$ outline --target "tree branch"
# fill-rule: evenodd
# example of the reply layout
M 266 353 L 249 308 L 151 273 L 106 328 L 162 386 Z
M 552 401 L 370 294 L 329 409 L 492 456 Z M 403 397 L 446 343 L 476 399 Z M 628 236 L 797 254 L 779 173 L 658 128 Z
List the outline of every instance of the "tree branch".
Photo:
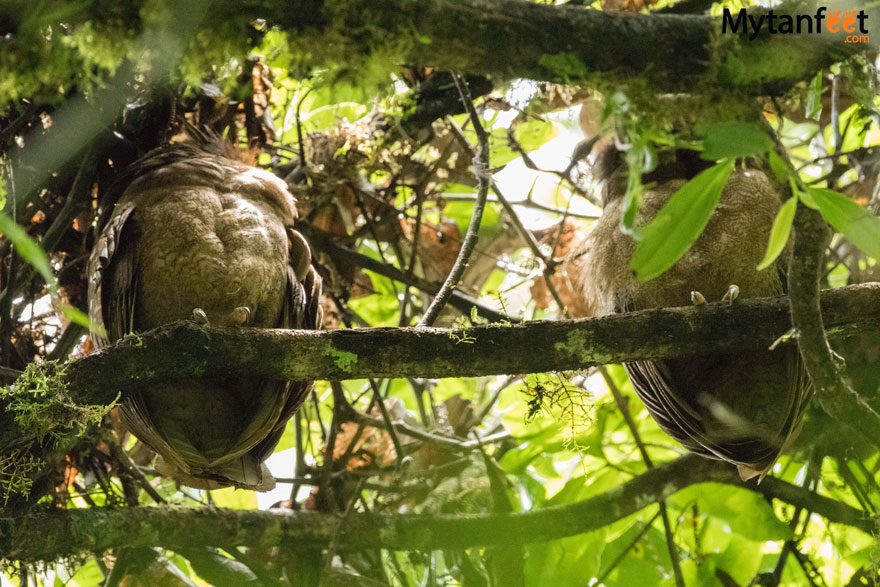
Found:
M 172 550 L 200 545 L 234 548 L 241 545 L 259 549 L 278 547 L 287 549 L 323 547 L 333 542 L 339 550 L 393 549 L 404 550 L 457 550 L 469 547 L 526 544 L 577 535 L 611 524 L 696 483 L 713 482 L 739 486 L 816 512 L 832 522 L 850 525 L 870 534 L 875 526 L 869 515 L 850 506 L 777 479 L 768 478 L 760 485 L 741 483 L 734 469 L 726 464 L 689 455 L 650 470 L 620 486 L 582 502 L 513 514 L 441 515 L 349 513 L 344 517 L 314 513 L 171 507 L 93 508 L 50 511 L 0 519 L 0 550 L 8 559 L 49 560 L 86 551 L 100 552 L 119 547 L 164 547 Z
M 243 2 L 217 2 L 212 10 L 250 19 L 261 18 L 292 31 L 301 31 L 306 38 L 331 35 L 341 54 L 368 55 L 385 44 L 405 48 L 401 59 L 408 64 L 512 78 L 520 77 L 564 83 L 593 77 L 608 83 L 609 73 L 624 82 L 634 74 L 644 75 L 658 91 L 692 91 L 695 83 L 748 89 L 760 94 L 780 93 L 848 54 L 869 48 L 843 44 L 844 35 L 769 35 L 765 26 L 755 40 L 733 34 L 719 35 L 720 20 L 701 15 L 616 13 L 512 0 L 359 0 L 342 3 L 311 0 L 270 0 Z
M 870 442 L 880 449 L 880 416 L 859 396 L 842 376 L 825 333 L 827 319 L 821 311 L 819 284 L 823 267 L 824 253 L 830 234 L 827 226 L 819 213 L 799 204 L 795 220 L 795 244 L 789 271 L 788 282 L 792 323 L 797 333 L 798 346 L 821 406 L 832 418 L 859 431 Z M 821 296 L 823 306 L 826 298 Z
M 132 385 L 171 378 L 237 375 L 294 380 L 328 379 L 333 380 L 392 377 L 442 378 L 579 370 L 602 364 L 667 358 L 741 348 L 765 348 L 790 328 L 788 298 L 782 297 L 744 300 L 731 307 L 716 304 L 647 310 L 598 318 L 563 321 L 540 321 L 511 325 L 482 325 L 467 329 L 363 328 L 323 332 L 246 328 L 207 328 L 189 322 L 173 324 L 133 337 L 70 364 L 65 375 L 72 396 L 83 403 L 107 404 Z M 880 323 L 880 282 L 826 291 L 822 295 L 824 323 L 830 334 L 839 335 L 869 329 Z
M 460 249 L 453 266 L 437 294 L 425 311 L 418 325 L 421 329 L 433 325 L 458 285 L 467 267 L 478 240 L 479 229 L 481 224 L 491 178 L 489 174 L 489 138 L 473 105 L 473 100 L 460 74 L 453 74 L 453 78 L 478 139 L 478 146 L 472 162 L 477 182 L 477 199 L 474 205 L 472 215 Z
M 356 69 L 365 56 L 393 54 L 401 63 L 508 78 L 520 77 L 555 82 L 596 81 L 613 85 L 627 82 L 634 74 L 643 76 L 659 92 L 691 91 L 695 88 L 739 88 L 757 95 L 782 94 L 794 84 L 811 78 L 816 72 L 854 53 L 871 51 L 871 45 L 844 44 L 845 35 L 771 35 L 765 25 L 757 35 L 719 34 L 720 20 L 704 15 L 614 13 L 574 6 L 562 6 L 512 0 L 352 0 L 340 3 L 321 0 L 216 0 L 200 28 L 193 27 L 192 36 L 222 30 L 228 37 L 230 22 L 239 25 L 236 34 L 244 36 L 256 19 L 286 30 L 291 44 L 311 47 L 310 60 L 301 67 L 349 66 Z M 0 35 L 27 35 L 19 29 L 28 14 L 20 2 L 0 4 Z M 91 3 L 65 15 L 65 24 L 74 25 L 91 20 L 106 21 L 106 9 L 101 3 Z M 813 3 L 793 3 L 801 14 L 811 12 Z M 784 7 L 775 7 L 775 13 L 784 12 Z M 135 21 L 130 29 L 144 25 Z

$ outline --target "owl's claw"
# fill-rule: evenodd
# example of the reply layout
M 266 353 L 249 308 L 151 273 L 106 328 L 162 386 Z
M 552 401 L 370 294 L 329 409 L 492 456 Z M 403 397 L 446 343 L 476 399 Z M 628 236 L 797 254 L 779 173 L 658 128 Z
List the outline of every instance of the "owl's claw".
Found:
M 197 323 L 205 326 L 209 326 L 209 321 L 205 312 L 200 308 L 194 308 L 192 312 L 192 319 Z
M 240 326 L 245 326 L 250 323 L 251 317 L 251 312 L 250 308 L 245 306 L 241 306 L 236 308 L 233 310 L 232 317 L 235 323 Z
M 696 306 L 703 305 L 707 304 L 707 301 L 703 294 L 695 290 L 690 292 L 690 296 L 692 304 Z
M 728 288 L 721 301 L 727 305 L 731 306 L 738 296 L 740 291 L 738 286 L 732 283 Z

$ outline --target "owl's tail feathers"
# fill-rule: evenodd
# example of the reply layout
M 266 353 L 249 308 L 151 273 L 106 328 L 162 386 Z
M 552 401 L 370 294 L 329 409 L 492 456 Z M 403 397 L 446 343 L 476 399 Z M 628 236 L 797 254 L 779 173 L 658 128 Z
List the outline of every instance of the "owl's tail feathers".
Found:
M 249 452 L 239 457 L 226 462 L 209 472 L 218 475 L 230 481 L 230 485 L 240 488 L 263 492 L 272 490 L 276 485 L 276 481 L 265 464 L 260 462 Z
M 276 485 L 276 481 L 264 463 L 259 462 L 252 454 L 245 454 L 215 466 L 202 470 L 191 468 L 188 472 L 170 464 L 160 455 L 157 459 L 155 467 L 160 474 L 170 477 L 184 485 L 199 489 L 218 489 L 229 486 L 263 492 L 272 490 Z
M 773 462 L 771 465 L 762 469 L 755 468 L 755 465 L 741 464 L 737 464 L 737 470 L 742 481 L 747 481 L 758 476 L 758 483 L 760 483 L 772 467 Z

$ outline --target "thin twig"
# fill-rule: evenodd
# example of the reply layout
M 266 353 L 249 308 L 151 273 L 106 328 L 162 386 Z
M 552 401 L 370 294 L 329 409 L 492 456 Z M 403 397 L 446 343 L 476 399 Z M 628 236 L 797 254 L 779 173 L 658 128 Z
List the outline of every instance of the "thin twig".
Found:
M 474 169 L 478 184 L 477 192 L 478 196 L 469 225 L 460 250 L 454 265 L 437 295 L 431 303 L 419 323 L 419 327 L 431 327 L 445 306 L 467 267 L 468 262 L 477 242 L 479 229 L 486 203 L 490 180 L 486 175 L 489 168 L 489 153 L 488 136 L 480 121 L 467 88 L 458 74 L 454 74 L 453 78 L 458 88 L 477 136 L 478 142 L 477 156 L 473 159 Z
M 662 511 L 658 510 L 658 512 L 645 524 L 641 530 L 623 550 L 609 565 L 602 574 L 596 581 L 596 585 L 602 585 L 604 581 L 608 576 L 619 564 L 652 527 L 653 524 L 660 515 Z
M 542 169 L 533 161 L 529 155 L 516 139 L 514 133 L 515 126 L 511 126 L 507 131 L 508 143 L 511 149 L 520 155 L 525 166 L 534 171 L 552 174 L 569 183 L 572 191 L 586 199 L 593 204 L 599 206 L 600 200 L 595 194 L 589 193 L 584 189 L 571 177 L 571 172 L 577 162 L 575 159 L 564 171 Z M 595 143 L 595 139 L 590 147 Z
M 385 277 L 416 288 L 428 294 L 436 294 L 440 291 L 442 286 L 417 276 L 408 274 L 391 265 L 387 264 L 334 243 L 327 234 L 306 224 L 297 224 L 296 228 L 306 236 L 315 250 L 328 254 L 334 262 L 343 265 L 354 265 L 374 272 Z M 481 301 L 458 290 L 453 290 L 449 303 L 457 309 L 466 314 L 470 314 L 471 309 L 476 307 L 480 315 L 493 322 L 507 321 L 512 323 L 521 321 L 519 317 L 509 316 L 492 308 Z
M 424 199 L 417 194 L 416 196 L 417 202 L 417 210 L 409 260 L 406 269 L 406 274 L 413 275 L 419 246 L 420 246 L 420 237 Z M 409 319 L 407 315 L 408 307 L 412 293 L 408 285 L 405 285 L 400 307 L 400 315 L 399 326 L 405 326 L 409 325 Z
M 385 429 L 391 438 L 396 454 L 396 459 L 399 465 L 401 464 L 404 456 L 401 442 L 398 436 L 388 411 L 381 393 L 376 384 L 375 380 L 371 378 L 369 382 L 374 394 L 375 402 L 378 406 L 383 420 L 385 424 Z
M 505 198 L 496 182 L 491 179 L 491 187 L 496 196 L 497 200 L 502 206 L 519 234 L 540 264 L 543 277 L 547 288 L 557 305 L 562 315 L 566 318 L 571 318 L 551 279 L 556 263 L 552 258 L 547 256 L 540 250 L 540 246 L 532 233 L 523 224 L 510 202 Z M 473 154 L 473 150 L 465 139 L 461 130 L 450 120 L 450 128 L 464 147 Z
M 636 424 L 629 411 L 628 402 L 624 397 L 606 369 L 604 365 L 597 368 L 605 381 L 614 398 L 615 402 L 625 421 L 635 441 L 646 467 L 650 469 L 654 467 L 653 463 L 641 438 Z M 684 587 L 685 585 L 680 565 L 677 548 L 674 541 L 674 534 L 666 506 L 665 500 L 658 501 L 659 509 L 664 525 L 667 546 L 671 560 L 676 587 Z
M 515 205 L 538 210 L 562 216 L 569 216 L 580 219 L 587 220 L 595 220 L 599 218 L 600 214 L 593 214 L 573 212 L 566 209 L 545 205 L 530 199 L 514 201 Z M 476 198 L 475 194 L 465 193 L 450 193 L 452 192 L 441 195 L 444 202 L 473 202 Z M 498 198 L 490 195 L 487 199 L 488 202 L 499 202 Z

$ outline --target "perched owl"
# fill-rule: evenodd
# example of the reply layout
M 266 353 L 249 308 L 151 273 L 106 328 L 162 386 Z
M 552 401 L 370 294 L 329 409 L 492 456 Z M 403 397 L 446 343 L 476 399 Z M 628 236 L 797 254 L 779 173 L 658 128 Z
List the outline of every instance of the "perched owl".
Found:
M 780 196 L 764 173 L 756 169 L 735 169 L 705 230 L 688 252 L 669 270 L 648 282 L 639 282 L 629 267 L 635 246 L 633 238 L 620 231 L 619 224 L 625 186 L 625 169 L 613 146 L 599 157 L 600 174 L 605 180 L 603 213 L 571 263 L 579 276 L 585 303 L 600 315 L 660 307 L 682 306 L 696 301 L 741 298 L 775 296 L 786 292 L 787 250 L 774 265 L 760 272 L 756 269 L 766 249 L 773 220 L 781 205 Z M 776 461 L 781 451 L 797 435 L 811 389 L 797 349 L 790 346 L 771 350 L 761 349 L 711 353 L 659 361 L 638 361 L 625 366 L 635 390 L 658 425 L 690 451 L 736 464 L 743 479 L 763 477 Z M 636 223 L 642 227 L 651 221 L 672 195 L 708 164 L 682 150 L 642 180 L 647 186 Z
M 92 321 L 105 331 L 91 333 L 97 347 L 103 347 L 128 334 L 146 331 L 166 323 L 195 317 L 210 325 L 313 329 L 321 327 L 322 313 L 319 303 L 322 281 L 311 266 L 310 249 L 303 237 L 291 227 L 296 216 L 293 198 L 282 181 L 267 172 L 240 162 L 232 145 L 220 138 L 199 133 L 199 138 L 157 148 L 136 162 L 110 190 L 120 195 L 114 207 L 106 211 L 98 225 L 99 233 L 89 264 L 89 310 Z M 272 453 L 289 419 L 309 395 L 313 382 L 282 382 L 244 376 L 195 379 L 171 379 L 129 389 L 120 408 L 121 420 L 130 431 L 160 455 L 155 468 L 189 486 L 203 488 L 230 486 L 260 490 L 272 489 L 274 481 L 263 462 Z

